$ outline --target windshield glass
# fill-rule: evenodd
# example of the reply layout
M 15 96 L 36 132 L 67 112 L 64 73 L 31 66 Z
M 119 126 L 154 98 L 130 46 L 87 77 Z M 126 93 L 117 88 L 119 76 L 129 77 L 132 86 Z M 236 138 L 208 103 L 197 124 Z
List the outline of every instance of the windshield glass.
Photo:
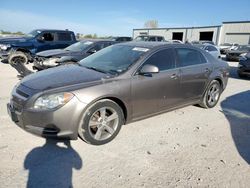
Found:
M 97 70 L 101 72 L 104 72 L 112 74 L 119 74 L 126 71 L 129 67 L 140 59 L 149 49 L 145 48 L 131 46 L 121 45 L 115 45 L 106 48 L 80 61 L 80 64 L 85 67 Z
M 29 37 L 35 37 L 42 32 L 38 30 L 34 30 L 30 32 L 26 35 Z
M 93 44 L 93 42 L 89 41 L 81 41 L 76 43 L 75 43 L 71 45 L 66 48 L 65 49 L 65 50 L 70 51 L 82 51 L 89 47 L 89 46 Z

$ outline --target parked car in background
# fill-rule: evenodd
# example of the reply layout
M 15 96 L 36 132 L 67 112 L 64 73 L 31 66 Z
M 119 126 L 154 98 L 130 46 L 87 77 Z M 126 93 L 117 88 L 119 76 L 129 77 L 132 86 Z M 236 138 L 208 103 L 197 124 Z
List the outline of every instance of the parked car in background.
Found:
M 8 38 L 0 39 L 0 59 L 2 59 L 2 61 L 7 62 L 14 64 L 17 60 L 21 63 L 26 63 L 33 60 L 33 55 L 38 52 L 51 49 L 59 49 L 64 48 L 76 42 L 76 38 L 75 37 L 74 32 L 66 30 L 58 30 L 42 29 L 38 29 L 30 32 L 30 33 L 23 37 L 15 38 Z
M 223 44 L 222 44 L 219 46 L 221 54 L 227 54 L 225 53 L 229 50 L 233 50 L 236 49 L 239 45 L 235 43 L 231 44 L 232 43 L 225 43 Z
M 248 53 L 250 50 L 250 45 L 240 45 L 234 50 L 228 50 L 226 53 L 226 60 L 231 61 L 231 60 L 234 61 L 239 61 L 240 55 L 243 54 Z
M 194 45 L 203 44 L 209 44 L 214 45 L 216 44 L 212 41 L 205 40 L 202 40 L 198 41 L 193 41 L 190 43 Z
M 195 46 L 206 51 L 216 58 L 221 58 L 221 54 L 219 48 L 213 45 L 206 43 L 204 44 L 198 44 L 193 46 Z
M 41 70 L 67 64 L 72 63 L 79 61 L 88 56 L 104 48 L 113 44 L 117 43 L 116 41 L 100 39 L 90 39 L 88 40 L 84 40 L 73 44 L 64 49 L 47 50 L 42 52 L 37 53 L 34 59 L 33 69 L 39 70 L 40 71 Z
M 188 105 L 195 104 L 199 104 L 206 108 L 211 108 L 215 106 L 219 100 L 221 94 L 226 87 L 229 73 L 229 67 L 226 62 L 214 58 L 207 52 L 194 47 L 190 45 L 172 44 L 161 42 L 130 42 L 128 43 L 120 43 L 106 48 L 83 59 L 77 64 L 57 67 L 32 74 L 26 77 L 17 84 L 13 90 L 10 103 L 8 105 L 8 111 L 13 121 L 23 129 L 39 136 L 72 139 L 77 139 L 78 135 L 85 141 L 90 144 L 99 145 L 109 142 L 116 137 L 120 130 L 122 125 L 161 113 Z
M 118 42 L 128 42 L 133 40 L 132 37 L 127 37 L 124 36 L 120 37 L 112 37 L 110 40 Z
M 134 40 L 135 41 L 158 41 L 162 42 L 165 41 L 165 38 L 162 36 L 146 35 L 141 35 L 137 36 Z
M 239 60 L 238 71 L 237 70 L 239 77 L 250 77 L 250 52 L 249 52 L 245 54 L 242 54 Z

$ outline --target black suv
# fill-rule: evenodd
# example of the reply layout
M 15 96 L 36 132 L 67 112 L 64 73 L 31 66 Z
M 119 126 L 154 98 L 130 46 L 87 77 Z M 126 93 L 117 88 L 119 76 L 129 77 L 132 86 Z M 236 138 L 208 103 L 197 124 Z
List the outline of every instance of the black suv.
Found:
M 32 61 L 32 57 L 35 53 L 46 50 L 53 49 L 64 48 L 76 42 L 75 34 L 71 31 L 65 30 L 54 30 L 42 29 L 38 29 L 30 32 L 30 33 L 25 36 L 17 38 L 8 38 L 0 39 L 0 59 L 4 62 L 14 63 L 18 61 L 22 63 L 27 63 L 28 61 Z

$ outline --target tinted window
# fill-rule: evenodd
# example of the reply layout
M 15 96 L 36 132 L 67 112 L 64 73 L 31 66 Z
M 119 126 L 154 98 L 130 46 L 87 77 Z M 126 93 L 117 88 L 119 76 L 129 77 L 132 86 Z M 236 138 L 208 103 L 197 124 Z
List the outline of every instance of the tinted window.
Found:
M 176 49 L 178 57 L 180 64 L 180 66 L 184 67 L 187 66 L 201 64 L 206 63 L 206 61 L 202 54 L 199 51 L 191 49 L 185 48 L 180 48 Z
M 156 38 L 154 37 L 149 37 L 148 41 L 156 41 Z
M 175 68 L 175 62 L 174 51 L 171 49 L 165 49 L 160 51 L 159 51 L 152 55 L 144 64 L 144 65 L 147 64 L 154 65 L 158 67 L 160 71 L 167 70 L 173 68 Z
M 71 37 L 70 33 L 57 33 L 58 39 L 60 41 L 71 41 Z
M 157 41 L 163 41 L 163 37 L 157 37 Z
M 43 40 L 46 41 L 53 41 L 54 39 L 54 35 L 51 33 L 44 33 L 42 36 Z

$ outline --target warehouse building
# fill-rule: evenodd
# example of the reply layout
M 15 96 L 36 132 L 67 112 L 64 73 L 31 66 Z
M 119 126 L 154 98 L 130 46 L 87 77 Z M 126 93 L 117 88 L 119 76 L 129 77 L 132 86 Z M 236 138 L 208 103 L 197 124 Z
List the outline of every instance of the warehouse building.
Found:
M 235 43 L 244 45 L 249 44 L 250 44 L 250 21 L 235 21 L 233 22 L 223 22 L 222 25 L 211 26 L 195 27 L 187 27 L 165 28 L 152 28 L 134 29 L 133 32 L 133 38 L 137 37 L 139 35 L 157 35 L 164 36 L 166 40 L 180 40 L 184 42 L 188 40 L 189 41 L 207 40 L 212 41 L 217 45 L 225 43 Z

